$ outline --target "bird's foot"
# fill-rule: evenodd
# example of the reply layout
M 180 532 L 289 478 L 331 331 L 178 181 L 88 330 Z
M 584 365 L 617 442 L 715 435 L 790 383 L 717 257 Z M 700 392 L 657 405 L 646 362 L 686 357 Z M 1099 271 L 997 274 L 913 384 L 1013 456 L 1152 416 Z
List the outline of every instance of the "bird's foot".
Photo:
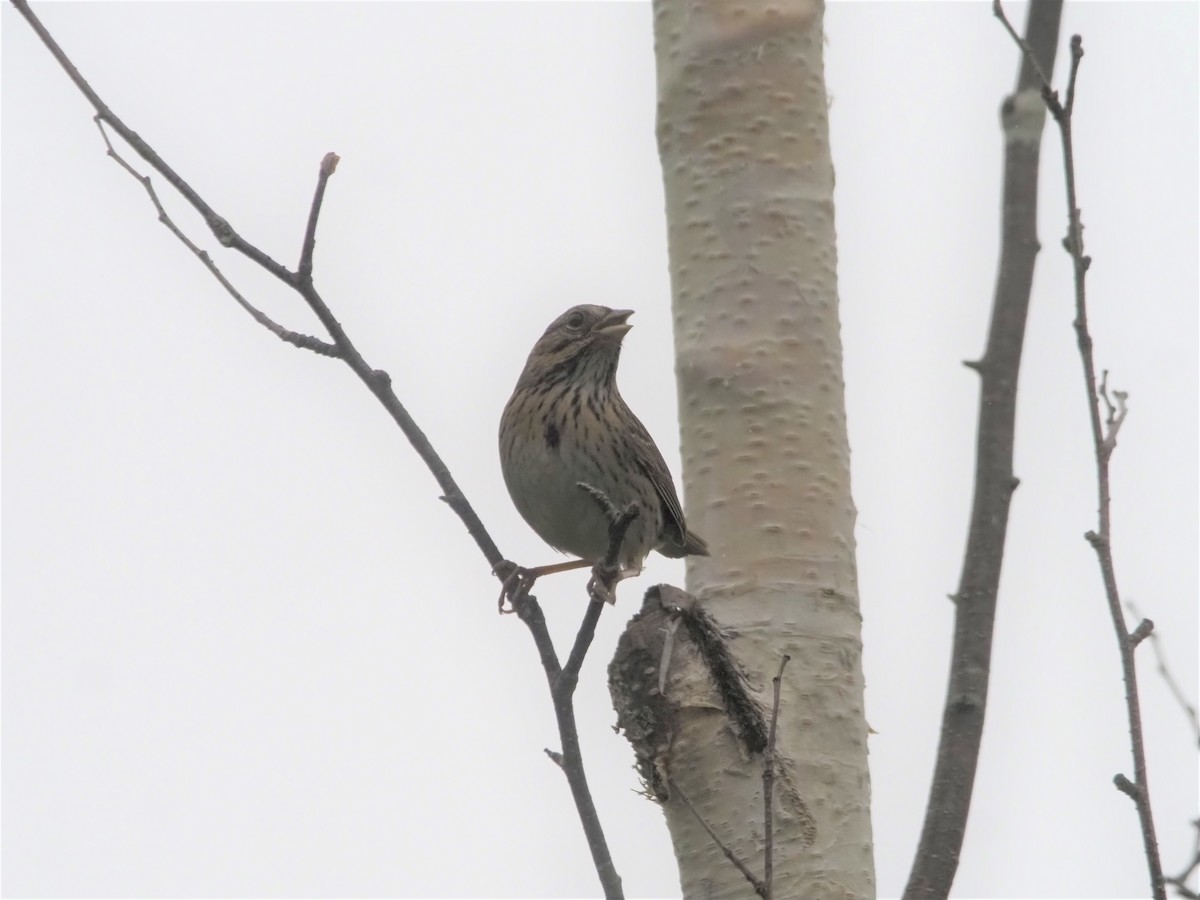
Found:
M 639 575 L 642 571 L 641 567 L 623 569 L 617 566 L 608 566 L 603 561 L 595 565 L 587 586 L 588 593 L 592 600 L 598 602 L 603 601 L 615 606 L 616 598 L 616 587 L 622 580 Z
M 541 573 L 535 570 L 527 569 L 507 560 L 503 560 L 493 568 L 493 574 L 503 579 L 498 600 L 498 613 L 503 614 L 510 614 L 516 612 L 516 604 L 526 596 Z

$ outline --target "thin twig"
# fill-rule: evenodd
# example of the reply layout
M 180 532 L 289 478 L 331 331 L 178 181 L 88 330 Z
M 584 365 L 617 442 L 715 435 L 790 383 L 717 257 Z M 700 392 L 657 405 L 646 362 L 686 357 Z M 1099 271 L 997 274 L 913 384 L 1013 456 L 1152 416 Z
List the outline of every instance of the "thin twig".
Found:
M 1004 12 L 1000 0 L 993 0 L 993 14 L 998 18 L 1005 29 L 1021 50 L 1024 61 L 1031 69 L 1043 91 L 1049 88 L 1049 80 L 1039 58 L 1039 54 L 1034 51 L 1029 41 L 1018 34 Z M 1052 70 L 1055 53 L 1052 49 L 1047 55 L 1048 61 L 1048 68 Z M 1032 31 L 1029 27 L 1032 20 L 1027 18 L 1027 30 Z M 1029 79 L 1021 78 L 1021 83 L 1027 83 Z
M 1186 716 L 1194 736 L 1194 741 L 1200 747 L 1200 716 L 1197 711 L 1197 707 L 1187 699 L 1181 687 L 1168 666 L 1157 632 L 1151 632 L 1149 638 L 1156 660 L 1157 670 Z M 1126 606 L 1135 618 L 1144 618 L 1136 604 L 1131 601 L 1126 601 Z
M 1103 403 L 1106 411 L 1105 422 L 1106 426 L 1102 449 L 1105 456 L 1111 456 L 1117 444 L 1117 435 L 1126 417 L 1128 411 L 1127 406 L 1128 392 L 1113 390 L 1112 395 L 1116 402 L 1110 399 L 1108 387 L 1108 370 L 1103 370 L 1100 384 L 1098 388 L 1098 396 Z
M 327 357 L 338 358 L 340 354 L 336 346 L 317 337 L 292 331 L 278 324 L 246 300 L 218 268 L 208 253 L 197 245 L 179 228 L 166 211 L 157 194 L 150 177 L 140 173 L 116 151 L 105 129 L 105 121 L 97 114 L 93 119 L 107 148 L 107 155 L 144 187 L 156 211 L 158 219 L 170 232 L 194 254 L 238 304 L 261 325 L 280 339 L 295 346 Z
M 512 605 L 519 618 L 528 626 L 535 640 L 547 679 L 562 743 L 562 752 L 551 756 L 565 773 L 606 897 L 610 900 L 623 897 L 621 880 L 614 866 L 587 781 L 573 708 L 573 698 L 582 664 L 593 640 L 598 621 L 606 605 L 602 597 L 589 592 L 590 601 L 565 665 L 560 665 L 539 604 L 527 591 L 517 591 L 513 596 Z M 639 513 L 639 506 L 633 502 L 619 512 L 604 492 L 585 484 L 579 484 L 580 488 L 589 493 L 609 520 L 609 545 L 605 560 L 597 565 L 593 577 L 610 579 L 606 589 L 611 591 L 611 580 L 617 576 L 616 563 L 628 529 Z
M 603 593 L 610 596 L 614 581 L 618 574 L 617 561 L 628 530 L 640 513 L 640 506 L 635 502 L 631 502 L 619 512 L 604 492 L 582 482 L 578 486 L 589 494 L 605 514 L 608 520 L 609 545 L 604 559 L 596 568 L 595 578 L 602 578 Z M 568 698 L 573 694 L 583 660 L 594 636 L 595 629 L 604 606 L 604 596 L 589 591 L 590 603 L 566 663 L 552 688 L 557 698 L 564 690 Z
M 1115 787 L 1121 792 L 1125 794 L 1136 802 L 1138 802 L 1140 792 L 1137 786 L 1124 775 L 1118 772 L 1112 779 Z
M 1011 502 L 1019 480 L 1012 473 L 1017 389 L 1035 261 L 1040 248 L 1037 231 L 1038 181 L 1041 138 L 1046 113 L 1038 99 L 1040 72 L 1053 72 L 1062 10 L 1061 0 L 1040 0 L 1027 6 L 1026 39 L 1016 39 L 1033 52 L 1022 59 L 1015 89 L 1003 102 L 1004 164 L 1000 257 L 985 353 L 969 367 L 980 375 L 980 398 L 975 450 L 975 480 L 969 528 L 958 588 L 953 594 L 955 622 L 950 669 L 934 773 L 918 848 L 904 893 L 905 900 L 940 900 L 950 894 L 961 854 L 983 736 L 997 601 Z
M 297 271 L 297 277 L 303 283 L 311 283 L 317 224 L 328 180 L 336 170 L 340 157 L 331 152 L 326 154 L 321 163 L 318 180 L 308 219 Z
M 162 159 L 152 147 L 123 122 L 98 96 L 30 8 L 26 0 L 9 0 L 29 23 L 52 55 L 91 104 L 102 121 L 116 131 L 129 146 L 168 181 L 203 217 L 222 245 L 238 250 L 277 278 L 298 291 L 328 331 L 339 355 L 380 401 L 438 481 L 445 501 L 457 513 L 492 568 L 496 567 L 504 558 L 440 457 L 391 389 L 391 380 L 387 373 L 373 368 L 366 363 L 312 285 L 298 285 L 294 274 L 235 233 L 227 221 L 215 212 L 191 186 Z
M 549 685 L 562 745 L 561 766 L 567 780 L 606 900 L 620 900 L 624 896 L 620 877 L 613 863 L 596 809 L 587 783 L 573 707 L 573 687 L 569 690 L 557 687 L 562 683 L 562 671 L 552 675 L 552 667 L 546 667 L 547 680 Z M 540 650 L 542 641 L 549 642 L 549 636 L 545 629 L 544 619 L 540 619 L 540 628 L 536 629 L 522 611 L 538 604 L 531 598 L 527 598 L 518 605 L 518 616 L 530 626 Z M 585 625 L 594 608 L 603 605 L 592 602 L 585 616 Z M 591 627 L 594 633 L 594 619 Z
M 335 169 L 338 157 L 329 153 L 323 160 L 301 252 L 301 270 L 295 274 L 240 236 L 154 149 L 110 110 L 91 87 L 24 0 L 10 0 L 95 110 L 97 121 L 112 128 L 144 160 L 162 176 L 202 217 L 222 245 L 235 249 L 299 293 L 330 334 L 332 345 L 314 339 L 298 342 L 286 336 L 288 332 L 260 314 L 231 287 L 204 252 L 198 250 L 166 217 L 151 184 L 116 154 L 101 127 L 111 155 L 144 185 L 168 227 L 196 253 L 227 291 L 262 324 L 291 343 L 341 358 L 385 407 L 442 488 L 442 498 L 461 519 L 494 573 L 499 574 L 505 559 L 439 455 L 396 396 L 388 373 L 368 365 L 313 285 L 310 273 L 316 226 L 326 182 Z M 563 747 L 563 765 L 607 900 L 618 900 L 624 896 L 584 776 L 572 704 L 554 703 Z M 534 597 L 525 596 L 516 609 L 532 634 L 552 693 L 562 671 L 541 610 Z M 580 664 L 590 638 L 581 647 L 576 666 Z
M 1129 635 L 1129 643 L 1131 648 L 1136 648 L 1139 644 L 1153 633 L 1154 627 L 1153 621 L 1146 619 L 1142 619 L 1136 628 Z
M 565 693 L 567 700 L 574 692 L 583 660 L 594 637 L 596 626 L 606 604 L 601 600 L 591 598 L 567 660 L 553 686 L 554 693 L 556 700 Z
M 676 797 L 685 805 L 729 861 L 737 868 L 750 884 L 759 897 L 767 898 L 766 887 L 763 881 L 757 878 L 749 868 L 718 836 L 695 808 L 680 787 L 672 779 L 668 778 L 668 785 L 672 795 Z
M 1082 219 L 1078 201 L 1074 160 L 1072 117 L 1076 96 L 1077 75 L 1084 52 L 1081 36 L 1073 35 L 1070 44 L 1071 60 L 1065 106 L 1060 104 L 1045 77 L 1041 76 L 1043 97 L 1060 131 L 1068 207 L 1068 230 L 1063 243 L 1073 262 L 1076 340 L 1082 364 L 1097 473 L 1099 531 L 1086 533 L 1085 537 L 1096 553 L 1111 619 L 1116 635 L 1123 676 L 1134 773 L 1133 781 L 1120 774 L 1114 777 L 1115 786 L 1134 800 L 1139 818 L 1153 896 L 1157 900 L 1165 900 L 1166 893 L 1151 807 L 1134 656 L 1137 643 L 1149 632 L 1141 626 L 1131 634 L 1127 629 L 1121 605 L 1111 547 L 1111 510 L 1109 464 L 1124 406 L 1118 420 L 1114 419 L 1106 436 L 1101 414 L 1101 401 L 1093 355 L 1093 341 L 1088 328 L 1086 293 L 1086 275 L 1092 260 L 1084 251 Z M 1008 23 L 998 0 L 994 0 L 994 9 L 1003 22 Z M 1028 46 L 1021 47 L 1028 56 Z
M 763 762 L 764 826 L 765 839 L 764 862 L 764 883 L 766 900 L 772 900 L 774 867 L 773 862 L 774 840 L 773 815 L 773 800 L 776 762 L 775 755 L 776 735 L 780 704 L 782 678 L 785 667 L 790 660 L 790 655 L 783 654 L 778 672 L 773 678 L 773 701 L 768 740 Z
M 72 81 L 93 107 L 98 117 L 111 127 L 147 162 L 160 173 L 201 216 L 221 245 L 234 249 L 251 259 L 280 280 L 290 285 L 292 275 L 287 269 L 258 248 L 248 243 L 238 235 L 224 218 L 218 215 L 196 191 L 163 160 L 151 146 L 114 114 L 95 92 L 29 7 L 27 0 L 11 0 L 13 5 L 27 21 Z
M 561 667 L 541 607 L 533 595 L 523 594 L 514 601 L 514 610 L 518 617 L 529 628 L 539 654 L 540 660 L 547 677 L 556 680 L 561 672 Z

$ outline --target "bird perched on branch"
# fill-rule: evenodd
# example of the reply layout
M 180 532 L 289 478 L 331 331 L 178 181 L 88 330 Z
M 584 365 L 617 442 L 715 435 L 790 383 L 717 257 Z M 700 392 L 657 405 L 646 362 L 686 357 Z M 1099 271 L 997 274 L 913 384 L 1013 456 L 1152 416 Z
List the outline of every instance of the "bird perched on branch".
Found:
M 579 558 L 570 562 L 522 571 L 525 591 L 539 575 L 599 564 L 609 549 L 609 517 L 581 483 L 601 491 L 618 511 L 636 500 L 640 512 L 627 529 L 617 557 L 621 578 L 639 573 L 651 549 L 671 558 L 709 554 L 705 541 L 688 530 L 670 472 L 652 438 L 621 397 L 614 380 L 622 342 L 630 327 L 631 310 L 617 310 L 595 305 L 574 306 L 553 321 L 535 345 L 501 417 L 499 435 L 500 460 L 506 485 L 517 509 L 536 533 L 551 546 Z

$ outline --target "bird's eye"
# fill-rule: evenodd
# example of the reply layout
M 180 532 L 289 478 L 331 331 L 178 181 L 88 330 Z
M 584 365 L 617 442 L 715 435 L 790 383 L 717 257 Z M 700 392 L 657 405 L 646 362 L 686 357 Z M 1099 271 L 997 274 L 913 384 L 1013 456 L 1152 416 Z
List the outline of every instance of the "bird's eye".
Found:
M 585 317 L 583 313 L 578 311 L 571 314 L 566 321 L 566 325 L 573 330 L 578 330 L 584 325 Z

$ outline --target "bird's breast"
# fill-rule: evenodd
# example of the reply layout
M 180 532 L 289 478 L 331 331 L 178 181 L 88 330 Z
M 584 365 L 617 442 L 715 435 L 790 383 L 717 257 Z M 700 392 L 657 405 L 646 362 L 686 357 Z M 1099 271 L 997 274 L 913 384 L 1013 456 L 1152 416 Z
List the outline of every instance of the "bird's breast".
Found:
M 566 394 L 531 411 L 505 410 L 500 436 L 502 469 L 506 485 L 518 510 L 533 529 L 551 546 L 590 561 L 602 559 L 608 548 L 608 521 L 594 499 L 577 485 L 582 482 L 603 491 L 619 510 L 635 499 L 642 510 L 629 529 L 621 551 L 621 565 L 638 566 L 657 542 L 662 517 L 648 482 L 626 464 L 628 458 L 612 429 L 605 428 L 599 402 L 576 391 L 572 397 Z

